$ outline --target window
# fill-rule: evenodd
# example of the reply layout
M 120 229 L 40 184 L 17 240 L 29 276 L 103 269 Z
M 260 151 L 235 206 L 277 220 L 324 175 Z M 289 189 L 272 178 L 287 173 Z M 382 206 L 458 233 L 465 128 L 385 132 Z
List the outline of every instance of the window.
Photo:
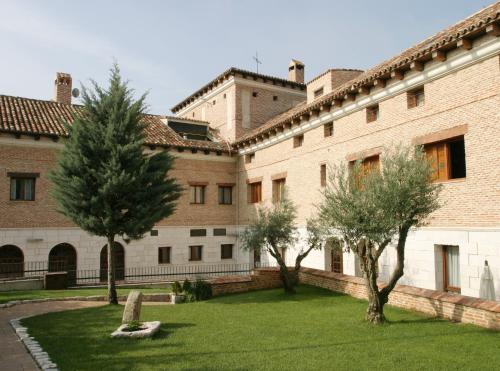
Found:
M 326 187 L 327 177 L 327 171 L 326 164 L 321 164 L 320 167 L 320 183 L 321 187 Z
M 449 291 L 456 292 L 460 293 L 460 280 L 459 257 L 459 246 L 446 246 L 446 245 L 442 247 L 443 255 L 443 273 L 444 291 Z
M 202 250 L 203 246 L 199 245 L 195 245 L 197 246 L 189 246 L 189 253 L 190 251 L 189 261 L 201 261 L 202 259 Z
M 364 177 L 369 175 L 371 172 L 376 171 L 380 171 L 380 159 L 379 155 L 373 155 L 362 160 L 360 163 L 359 174 L 358 172 L 357 176 L 355 180 L 357 188 L 358 187 L 360 186 L 360 179 Z M 356 165 L 357 161 L 353 161 L 350 163 L 351 167 L 352 167 Z
M 224 228 L 214 228 L 213 233 L 214 236 L 226 236 L 226 229 Z
M 219 204 L 230 205 L 232 204 L 232 186 L 219 186 L 218 191 L 219 189 Z
M 427 158 L 430 161 L 434 171 L 431 180 L 434 181 L 443 181 L 453 179 L 466 178 L 465 148 L 463 135 L 462 137 L 456 138 L 441 142 L 426 144 L 424 148 Z
M 253 182 L 255 183 L 250 183 L 248 186 L 249 191 L 248 200 L 249 198 L 249 203 L 257 203 L 261 202 L 262 198 L 262 182 Z
M 314 98 L 317 98 L 323 95 L 324 91 L 324 88 L 322 87 L 314 91 Z
M 255 153 L 253 153 L 245 155 L 245 163 L 252 163 L 255 159 Z
M 324 124 L 324 137 L 328 137 L 333 136 L 333 132 L 334 130 L 333 126 L 333 122 L 329 122 L 329 123 Z
M 280 178 L 282 179 L 277 179 L 273 180 L 273 185 L 272 183 L 273 189 L 272 188 L 273 193 L 273 202 L 276 203 L 281 201 L 283 197 L 284 193 L 285 186 L 286 180 L 285 178 Z
M 257 97 L 258 95 L 258 93 L 257 92 L 253 92 L 252 95 L 253 97 Z
M 221 259 L 232 259 L 233 257 L 233 244 L 222 244 L 221 247 Z
M 422 87 L 408 92 L 407 95 L 407 108 L 410 109 L 415 107 L 419 107 L 424 105 L 425 97 L 424 92 L 424 88 Z
M 294 137 L 293 144 L 294 148 L 301 147 L 303 145 L 304 139 L 304 135 L 302 134 Z
M 159 247 L 158 250 L 158 263 L 161 264 L 170 264 L 171 262 L 171 247 Z
M 379 116 L 379 106 L 378 104 L 370 107 L 367 107 L 366 112 L 366 122 L 369 123 L 378 120 Z
M 151 236 L 158 236 L 158 230 L 151 230 L 150 233 Z
M 223 96 L 224 99 L 226 99 L 226 93 L 224 93 Z
M 204 204 L 205 202 L 205 187 L 207 186 L 199 185 L 191 185 L 190 188 L 190 203 L 193 204 Z
M 195 117 L 195 112 L 192 112 L 192 117 Z
M 38 174 L 9 173 L 7 174 L 10 178 L 10 200 L 17 201 L 35 201 L 35 180 Z
M 206 236 L 206 229 L 191 229 L 190 232 L 190 236 L 193 237 L 202 237 Z
M 274 95 L 273 97 L 273 101 L 277 101 L 278 100 L 278 96 Z
M 213 100 L 212 105 L 216 105 L 216 100 Z

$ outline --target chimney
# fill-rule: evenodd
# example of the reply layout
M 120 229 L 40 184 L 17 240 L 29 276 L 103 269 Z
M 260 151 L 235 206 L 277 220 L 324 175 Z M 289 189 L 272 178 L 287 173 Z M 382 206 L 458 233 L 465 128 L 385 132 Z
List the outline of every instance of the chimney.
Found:
M 70 74 L 59 72 L 56 73 L 54 92 L 54 100 L 58 103 L 67 104 L 71 104 L 72 90 L 72 79 Z
M 297 60 L 292 59 L 289 64 L 288 79 L 290 81 L 291 81 L 302 84 L 304 83 L 304 71 L 305 65 L 301 62 Z

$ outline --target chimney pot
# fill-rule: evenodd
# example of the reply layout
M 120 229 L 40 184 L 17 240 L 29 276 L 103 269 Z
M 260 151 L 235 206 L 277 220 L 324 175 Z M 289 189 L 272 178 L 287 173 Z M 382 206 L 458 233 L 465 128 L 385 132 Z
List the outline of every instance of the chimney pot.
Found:
M 305 67 L 304 63 L 301 62 L 297 60 L 292 59 L 289 64 L 288 75 L 288 80 L 291 81 L 302 84 L 304 83 L 304 71 Z
M 57 103 L 66 104 L 71 104 L 72 90 L 72 79 L 70 74 L 59 72 L 56 73 L 54 92 L 54 99 Z

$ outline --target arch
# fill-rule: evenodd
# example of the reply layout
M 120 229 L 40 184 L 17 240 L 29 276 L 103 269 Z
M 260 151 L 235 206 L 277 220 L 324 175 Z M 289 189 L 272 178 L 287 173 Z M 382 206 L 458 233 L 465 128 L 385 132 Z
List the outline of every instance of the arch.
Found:
M 123 246 L 119 243 L 115 241 L 113 246 L 113 250 L 115 266 L 115 279 L 119 281 L 125 279 L 125 251 Z M 107 245 L 104 245 L 101 250 L 100 257 L 100 281 L 107 281 L 108 268 Z
M 76 285 L 77 256 L 76 249 L 72 245 L 68 243 L 61 243 L 56 245 L 50 250 L 49 255 L 49 265 L 48 270 L 49 272 L 66 271 L 68 274 L 68 285 Z
M 24 274 L 24 255 L 22 250 L 18 247 L 14 245 L 5 245 L 0 247 L 0 278 L 15 277 L 22 277 Z

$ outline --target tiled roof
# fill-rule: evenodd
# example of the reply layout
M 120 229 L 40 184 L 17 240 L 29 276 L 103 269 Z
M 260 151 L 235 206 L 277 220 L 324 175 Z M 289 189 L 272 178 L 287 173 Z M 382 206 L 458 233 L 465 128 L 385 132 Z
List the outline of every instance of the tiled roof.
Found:
M 76 105 L 61 104 L 57 102 L 10 96 L 0 95 L 0 132 L 34 136 L 63 137 L 68 135 L 63 122 L 72 122 L 73 115 L 77 115 L 82 110 L 82 106 Z M 211 135 L 220 141 L 213 142 L 207 141 L 186 140 L 161 121 L 167 118 L 180 120 L 176 117 L 149 115 L 144 115 L 142 120 L 146 125 L 146 145 L 169 146 L 228 152 L 228 144 L 222 141 L 215 132 L 211 131 Z M 207 124 L 206 122 L 196 121 Z
M 173 107 L 172 106 L 171 111 L 175 113 L 195 100 L 222 82 L 229 77 L 238 74 L 249 77 L 254 78 L 260 78 L 271 83 L 276 85 L 276 84 L 284 86 L 288 85 L 293 88 L 297 88 L 301 90 L 305 90 L 305 84 L 295 82 L 285 79 L 267 75 L 257 73 L 241 69 L 235 67 L 231 67 L 205 85 L 195 92 Z
M 324 105 L 332 102 L 336 99 L 341 99 L 347 94 L 363 86 L 368 86 L 372 85 L 374 80 L 378 78 L 388 77 L 391 72 L 395 70 L 407 68 L 414 60 L 430 60 L 431 53 L 436 50 L 453 48 L 459 39 L 475 37 L 483 32 L 488 25 L 497 22 L 500 17 L 500 2 L 496 2 L 480 11 L 406 50 L 400 54 L 366 71 L 355 78 L 340 86 L 321 98 L 314 101 L 309 104 L 300 106 L 301 109 L 292 109 L 270 120 L 264 124 L 239 138 L 234 144 L 238 144 L 269 131 L 303 115 Z

